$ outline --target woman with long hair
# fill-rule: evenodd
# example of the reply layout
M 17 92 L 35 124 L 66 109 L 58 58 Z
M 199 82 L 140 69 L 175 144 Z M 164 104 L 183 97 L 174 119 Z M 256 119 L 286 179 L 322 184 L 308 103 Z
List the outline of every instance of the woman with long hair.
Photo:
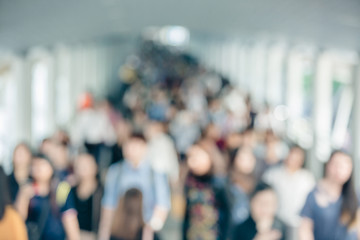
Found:
M 65 238 L 71 240 L 76 240 L 80 239 L 80 234 L 78 222 L 75 209 L 70 185 L 63 181 L 58 181 L 54 176 L 55 171 L 49 159 L 43 155 L 37 155 L 32 159 L 31 175 L 33 182 L 21 187 L 17 200 L 16 205 L 19 212 L 27 224 L 29 238 L 39 240 L 39 239 L 48 240 L 64 240 Z
M 303 218 L 299 231 L 300 240 L 353 240 L 358 239 L 358 228 L 359 224 L 358 213 L 359 212 L 358 199 L 354 188 L 353 177 L 353 169 L 352 158 L 347 153 L 340 151 L 334 151 L 331 156 L 325 167 L 325 177 L 320 181 L 316 187 L 308 196 L 304 207 L 302 210 L 301 215 Z
M 12 162 L 13 164 L 13 170 L 11 174 L 10 174 L 8 178 L 9 188 L 11 200 L 14 203 L 18 194 L 20 186 L 28 182 L 30 173 L 30 168 L 32 156 L 32 153 L 29 146 L 25 143 L 19 143 L 15 148 L 13 154 Z
M 251 148 L 247 147 L 240 147 L 234 151 L 231 155 L 229 169 L 228 189 L 230 197 L 232 209 L 232 225 L 236 225 L 241 223 L 247 219 L 250 211 L 249 196 L 253 191 L 256 185 L 255 170 L 256 163 L 256 159 L 253 153 Z
M 83 240 L 90 239 L 95 239 L 96 234 L 98 230 L 98 226 L 100 219 L 101 200 L 103 193 L 103 189 L 97 177 L 97 166 L 95 158 L 92 155 L 85 153 L 79 155 L 76 159 L 74 163 L 74 172 L 77 182 L 76 186 L 71 189 L 74 194 L 74 200 L 76 209 L 78 214 L 77 215 L 81 232 L 81 236 Z
M 10 195 L 9 195 L 7 179 L 2 167 L 0 167 L 0 240 L 27 240 L 26 228 L 24 223 L 20 216 L 11 205 Z
M 133 188 L 128 190 L 120 200 L 117 207 L 115 216 L 112 222 L 111 233 L 111 240 L 149 240 L 147 239 L 155 240 L 159 239 L 157 235 L 147 226 L 145 224 L 143 217 L 143 197 L 141 191 L 137 189 Z
M 203 142 L 198 142 L 189 149 L 187 156 L 187 162 L 189 170 L 189 173 L 185 182 L 185 193 L 186 203 L 185 216 L 183 224 L 183 240 L 223 240 L 227 239 L 228 230 L 229 226 L 230 214 L 229 204 L 226 192 L 223 184 L 219 184 L 214 173 L 215 164 L 211 150 L 207 144 Z

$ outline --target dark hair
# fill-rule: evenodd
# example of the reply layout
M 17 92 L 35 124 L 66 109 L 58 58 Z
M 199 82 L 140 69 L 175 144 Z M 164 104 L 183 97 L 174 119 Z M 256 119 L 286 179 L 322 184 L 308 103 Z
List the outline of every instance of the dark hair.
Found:
M 6 210 L 6 207 L 11 204 L 10 196 L 9 192 L 8 185 L 7 177 L 2 167 L 0 165 L 0 220 L 3 218 Z
M 41 159 L 45 160 L 50 164 L 54 171 L 55 171 L 55 168 L 52 162 L 48 156 L 42 153 L 38 153 L 34 154 L 32 158 L 33 160 L 36 159 Z
M 353 173 L 351 173 L 351 175 L 349 179 L 343 185 L 341 194 L 343 199 L 341 207 L 341 221 L 348 227 L 349 227 L 354 224 L 357 219 L 358 199 L 355 189 L 354 184 L 353 177 Z M 329 164 L 334 157 L 334 156 L 338 154 L 342 154 L 351 157 L 347 152 L 340 150 L 336 150 L 332 152 L 332 153 L 327 164 Z
M 252 193 L 251 192 L 250 198 L 253 199 L 258 193 L 269 190 L 272 191 L 273 191 L 273 188 L 271 186 L 264 182 L 259 182 L 256 186 Z
M 233 149 L 232 148 L 229 152 L 229 167 L 230 169 L 234 167 L 236 157 L 239 152 L 242 151 L 243 147 L 241 145 L 240 147 Z
M 137 131 L 133 131 L 135 132 L 132 132 L 129 138 L 130 139 L 138 139 L 143 141 L 146 142 L 146 139 L 144 135 L 143 134 L 143 133 Z
M 251 149 L 251 148 L 245 146 L 244 148 L 244 146 L 240 146 L 240 147 L 233 149 L 230 151 L 229 152 L 229 170 L 234 169 L 234 167 L 236 160 L 237 156 L 240 152 L 249 150 L 254 157 L 256 162 L 256 158 L 254 153 Z
M 49 163 L 53 171 L 49 184 L 50 188 L 49 196 L 50 196 L 49 200 L 50 202 L 50 206 L 53 214 L 57 215 L 55 216 L 60 216 L 60 209 L 59 207 L 56 199 L 57 191 L 58 184 L 62 181 L 61 180 L 57 174 L 56 169 L 53 164 L 51 160 L 48 157 L 48 156 L 41 153 L 37 153 L 33 155 L 33 160 L 36 159 L 40 159 L 45 161 Z M 34 179 L 31 175 L 31 178 L 34 182 Z
M 115 237 L 123 239 L 135 239 L 139 231 L 143 228 L 144 224 L 143 216 L 142 212 L 143 204 L 142 205 L 143 200 L 143 196 L 140 190 L 133 188 L 125 192 L 124 196 L 120 200 L 116 210 L 116 216 L 114 220 L 113 220 L 111 233 L 112 237 Z M 131 226 L 129 221 L 136 221 L 137 225 L 134 230 Z
M 61 133 L 63 134 L 63 138 L 61 140 L 60 138 L 60 143 L 64 146 L 69 147 L 71 142 L 70 139 L 68 132 L 64 129 L 60 128 L 61 129 L 58 129 L 57 133 Z

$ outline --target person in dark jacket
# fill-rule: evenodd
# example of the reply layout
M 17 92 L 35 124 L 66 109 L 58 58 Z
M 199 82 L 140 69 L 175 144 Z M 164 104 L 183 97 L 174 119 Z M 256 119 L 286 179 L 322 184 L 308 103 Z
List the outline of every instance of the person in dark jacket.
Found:
M 209 150 L 206 145 L 200 142 L 191 147 L 188 152 L 187 158 L 187 162 L 189 169 L 189 173 L 185 185 L 185 191 L 186 203 L 185 216 L 183 224 L 183 240 L 222 240 L 227 239 L 228 229 L 230 222 L 230 207 L 228 201 L 226 192 L 223 185 L 217 183 L 215 175 L 213 173 L 213 168 L 214 164 Z
M 251 196 L 250 207 L 250 215 L 246 221 L 236 226 L 235 227 L 232 236 L 232 240 L 285 240 L 287 235 L 286 234 L 286 225 L 276 218 L 277 202 L 277 197 L 275 191 L 268 185 L 264 183 L 259 183 L 256 187 L 254 191 Z
M 8 181 L 11 200 L 12 203 L 15 203 L 19 190 L 20 186 L 28 182 L 29 180 L 31 160 L 32 158 L 32 153 L 28 145 L 24 143 L 20 143 L 14 148 L 12 163 L 13 161 L 13 169 L 12 173 L 8 176 Z

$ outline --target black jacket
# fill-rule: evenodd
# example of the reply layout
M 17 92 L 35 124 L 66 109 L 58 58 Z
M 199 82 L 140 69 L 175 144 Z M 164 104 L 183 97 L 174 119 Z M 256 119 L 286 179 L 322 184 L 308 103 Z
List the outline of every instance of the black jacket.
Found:
M 216 224 L 218 229 L 217 240 L 227 240 L 228 232 L 230 224 L 231 217 L 230 213 L 231 209 L 227 193 L 223 185 L 217 183 L 215 178 L 211 176 L 200 177 L 196 177 L 189 174 L 188 179 L 191 178 L 194 180 L 204 184 L 208 184 L 209 187 L 212 188 L 215 196 L 215 207 L 218 211 L 219 217 Z M 187 233 L 189 229 L 190 225 L 190 221 L 189 196 L 189 191 L 190 187 L 187 180 L 185 186 L 186 206 L 185 215 L 183 223 L 182 236 L 183 234 L 183 240 L 189 240 L 187 237 Z

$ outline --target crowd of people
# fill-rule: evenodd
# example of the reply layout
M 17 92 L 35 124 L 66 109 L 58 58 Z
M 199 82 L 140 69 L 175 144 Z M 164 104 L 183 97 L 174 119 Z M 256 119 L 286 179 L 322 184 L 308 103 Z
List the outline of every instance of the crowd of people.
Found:
M 170 218 L 182 223 L 178 230 L 183 240 L 347 240 L 360 239 L 359 203 L 353 182 L 353 165 L 351 156 L 343 151 L 334 151 L 324 167 L 324 177 L 317 182 L 312 173 L 305 169 L 306 151 L 298 145 L 287 142 L 281 127 L 284 123 L 273 117 L 270 107 L 256 113 L 250 97 L 220 76 L 197 65 L 190 56 L 172 57 L 170 53 L 160 58 L 145 44 L 142 53 L 138 58 L 131 58 L 121 71 L 123 82 L 117 95 L 109 101 L 96 101 L 90 93 L 85 94 L 81 100 L 76 118 L 67 131 L 61 130 L 43 140 L 39 146 L 32 148 L 26 143 L 19 143 L 13 151 L 13 171 L 7 176 L 0 167 L 0 240 L 20 240 L 24 239 L 45 240 L 83 239 L 116 240 L 141 240 L 164 239 L 162 230 Z

